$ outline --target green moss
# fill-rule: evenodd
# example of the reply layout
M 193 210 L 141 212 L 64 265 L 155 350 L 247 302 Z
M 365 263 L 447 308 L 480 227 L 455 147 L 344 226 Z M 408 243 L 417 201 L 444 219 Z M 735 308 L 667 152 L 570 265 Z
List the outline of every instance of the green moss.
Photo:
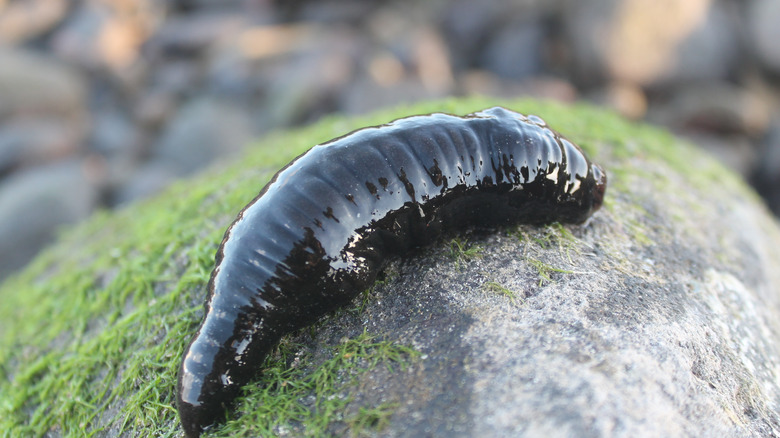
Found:
M 259 383 L 248 388 L 246 397 L 240 399 L 234 421 L 228 423 L 206 436 L 276 436 L 280 427 L 294 432 L 293 436 L 330 436 L 329 427 L 343 421 L 341 416 L 352 399 L 343 395 L 343 389 L 354 383 L 360 375 L 383 363 L 392 372 L 394 363 L 402 370 L 420 354 L 413 349 L 382 341 L 364 331 L 361 335 L 331 348 L 331 356 L 322 362 L 307 367 L 288 367 L 287 357 L 292 356 L 296 346 L 284 343 L 280 348 L 280 354 L 266 361 Z M 358 427 L 361 433 L 372 427 L 380 427 L 392 413 L 393 407 L 389 405 L 368 408 L 346 422 L 350 425 Z M 309 403 L 303 401 L 313 393 L 316 397 Z M 377 416 L 375 423 L 369 421 L 371 416 Z
M 518 300 L 518 294 L 499 283 L 494 281 L 486 281 L 482 286 L 486 291 L 499 294 L 507 297 L 514 306 Z M 519 299 L 522 301 L 522 298 Z
M 576 239 L 569 229 L 559 223 L 554 223 L 544 226 L 535 228 L 535 232 L 529 232 L 526 227 L 521 226 L 516 229 L 514 234 L 520 241 L 524 241 L 532 243 L 542 249 L 557 249 L 560 254 L 564 255 L 572 263 L 571 252 L 580 253 L 582 243 Z
M 531 258 L 527 258 L 524 260 L 536 269 L 540 278 L 539 283 L 540 288 L 544 283 L 545 281 L 549 282 L 553 281 L 552 277 L 552 273 L 557 273 L 570 274 L 574 272 L 572 271 L 552 266 L 539 260 Z
M 456 237 L 449 241 L 449 249 L 450 247 L 449 256 L 454 260 L 455 260 L 459 268 L 466 264 L 470 260 L 481 257 L 484 250 L 481 246 L 472 244 L 459 237 Z
M 399 403 L 385 403 L 373 408 L 360 408 L 358 414 L 348 421 L 352 434 L 357 437 L 364 436 L 370 436 L 376 432 L 382 432 L 389 424 L 390 418 L 399 405 Z
M 608 214 L 617 214 L 619 196 L 629 198 L 638 178 L 648 178 L 636 169 L 641 163 L 666 162 L 704 188 L 713 183 L 742 186 L 732 174 L 663 131 L 625 121 L 607 112 L 583 105 L 568 107 L 548 102 L 475 98 L 429 102 L 391 109 L 356 118 L 330 117 L 309 127 L 271 135 L 250 149 L 239 161 L 222 164 L 196 178 L 180 182 L 159 196 L 112 213 L 101 212 L 85 223 L 63 233 L 58 243 L 41 254 L 29 267 L 0 286 L 0 430 L 6 436 L 43 436 L 51 432 L 71 436 L 89 436 L 122 429 L 143 436 L 176 436 L 178 420 L 173 404 L 176 375 L 181 354 L 202 315 L 202 302 L 215 251 L 229 222 L 281 166 L 313 145 L 363 126 L 380 124 L 403 116 L 437 111 L 464 114 L 499 104 L 522 112 L 542 115 L 552 127 L 578 142 L 595 161 L 606 163 L 611 188 L 604 207 Z M 269 361 L 261 381 L 249 389 L 243 415 L 226 425 L 223 432 L 257 433 L 288 421 L 303 425 L 306 431 L 321 431 L 338 418 L 340 405 L 316 405 L 316 419 L 283 399 L 265 399 L 267 391 L 306 386 L 319 398 L 331 393 L 336 366 L 365 370 L 374 361 L 393 362 L 387 351 L 410 353 L 397 346 L 370 347 L 373 342 L 361 337 L 348 345 L 367 347 L 356 363 L 345 363 L 343 353 L 334 352 L 334 360 L 321 375 L 315 370 L 304 376 Z M 566 250 L 570 238 L 565 235 L 567 228 L 558 226 L 551 244 Z M 253 414 L 259 403 L 275 406 L 269 419 Z M 661 190 L 674 185 L 664 176 L 651 180 Z M 366 417 L 383 417 L 369 406 Z M 563 272 L 549 266 L 539 272 Z M 457 244 L 459 253 L 468 253 Z M 697 171 L 690 175 L 691 164 Z

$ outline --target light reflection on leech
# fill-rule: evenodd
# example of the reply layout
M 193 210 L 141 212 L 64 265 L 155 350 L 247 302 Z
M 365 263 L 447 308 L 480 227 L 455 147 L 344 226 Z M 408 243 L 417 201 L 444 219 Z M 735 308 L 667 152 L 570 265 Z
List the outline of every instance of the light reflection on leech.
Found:
M 317 318 L 344 305 L 371 285 L 389 260 L 450 233 L 477 226 L 493 227 L 524 223 L 582 223 L 594 211 L 594 201 L 600 201 L 607 181 L 589 176 L 590 164 L 579 148 L 551 130 L 537 116 L 526 117 L 502 108 L 493 108 L 465 117 L 436 114 L 401 119 L 389 125 L 364 129 L 313 148 L 278 173 L 264 191 L 242 211 L 226 233 L 209 286 L 207 313 L 181 367 L 178 400 L 179 414 L 186 432 L 192 438 L 222 419 L 243 387 L 283 335 L 313 323 Z M 195 357 L 208 363 L 192 362 Z

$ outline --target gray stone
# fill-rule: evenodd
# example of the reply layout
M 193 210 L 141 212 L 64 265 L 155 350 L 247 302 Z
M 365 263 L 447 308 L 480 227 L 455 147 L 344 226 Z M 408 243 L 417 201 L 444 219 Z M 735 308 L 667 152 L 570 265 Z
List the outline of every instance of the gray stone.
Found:
M 152 152 L 152 160 L 165 163 L 182 175 L 192 173 L 218 159 L 222 159 L 242 149 L 253 137 L 253 129 L 247 110 L 234 103 L 216 98 L 204 97 L 190 102 L 180 109 L 178 113 L 168 125 Z
M 777 23 L 780 23 L 780 1 L 774 0 L 756 0 L 748 4 L 748 24 L 745 26 L 750 36 L 752 44 L 753 51 L 768 69 L 776 74 L 780 74 L 780 46 L 777 41 L 780 41 L 780 28 Z
M 457 69 L 469 68 L 474 61 L 484 56 L 484 51 L 490 40 L 495 38 L 497 33 L 505 34 L 501 37 L 510 40 L 518 37 L 525 42 L 530 28 L 541 26 L 547 17 L 559 15 L 565 0 L 525 0 L 521 1 L 487 0 L 476 2 L 468 0 L 453 0 L 439 3 L 439 10 L 433 19 L 441 22 L 441 27 L 450 46 L 454 63 Z M 512 22 L 523 20 L 525 29 L 516 31 L 521 35 L 512 35 Z M 528 56 L 528 54 L 510 54 L 510 56 Z M 537 46 L 534 51 L 544 50 Z
M 777 378 L 780 367 L 780 243 L 780 229 L 732 175 L 703 157 L 678 151 L 691 173 L 682 175 L 668 166 L 638 158 L 607 168 L 614 188 L 608 194 L 608 209 L 597 212 L 585 226 L 567 227 L 573 237 L 565 237 L 553 228 L 520 227 L 519 232 L 475 233 L 465 238 L 483 249 L 480 257 L 468 260 L 453 258 L 446 245 L 439 245 L 390 266 L 388 280 L 374 289 L 363 313 L 345 312 L 312 332 L 300 335 L 294 342 L 307 345 L 299 356 L 327 357 L 327 347 L 367 330 L 391 342 L 413 346 L 423 355 L 404 372 L 391 372 L 381 366 L 359 377 L 358 382 L 340 394 L 353 400 L 342 417 L 353 418 L 361 406 L 395 405 L 386 428 L 375 435 L 385 437 L 435 436 L 556 437 L 763 437 L 780 435 L 780 388 Z M 298 436 L 302 430 L 278 429 L 279 436 Z M 338 436 L 348 432 L 346 427 L 333 426 L 331 432 Z
M 586 0 L 573 3 L 572 7 L 565 9 L 565 20 L 575 77 L 584 85 L 600 84 L 609 80 L 625 81 L 642 85 L 650 85 L 674 79 L 707 78 L 723 78 L 732 68 L 730 63 L 736 59 L 738 49 L 736 27 L 728 9 L 708 0 L 692 0 L 684 2 L 648 2 L 641 0 Z
M 86 85 L 81 77 L 71 68 L 51 58 L 25 50 L 0 47 L 0 107 L 0 117 L 6 117 L 15 113 L 34 113 L 78 115 L 85 113 Z
M 293 26 L 282 25 L 266 27 L 260 26 L 247 31 L 245 38 L 221 45 L 211 52 L 208 61 L 207 87 L 211 92 L 243 102 L 249 101 L 253 116 L 253 124 L 260 129 L 272 129 L 312 119 L 316 115 L 333 110 L 333 104 L 353 82 L 356 59 L 362 56 L 356 33 L 339 30 L 330 30 L 321 26 L 307 25 Z
M 150 73 L 150 88 L 156 93 L 165 94 L 167 99 L 170 96 L 191 96 L 197 94 L 202 81 L 202 75 L 200 63 L 189 60 L 180 60 L 175 58 L 164 62 L 158 63 Z
M 319 416 L 333 436 L 360 435 L 348 422 L 366 408 L 386 406 L 386 427 L 368 435 L 387 437 L 760 437 L 780 435 L 780 229 L 738 177 L 693 148 L 651 127 L 633 124 L 591 108 L 518 101 L 510 106 L 550 114 L 547 121 L 587 147 L 594 159 L 604 165 L 610 178 L 605 207 L 581 226 L 515 227 L 459 233 L 459 240 L 482 247 L 477 256 L 458 255 L 447 239 L 389 264 L 383 281 L 345 310 L 325 318 L 314 327 L 291 335 L 273 356 L 292 372 L 264 376 L 274 383 L 258 381 L 245 387 L 248 396 L 230 417 L 242 435 L 272 434 L 282 437 L 305 436 L 299 421 L 274 426 L 275 419 L 255 416 L 260 394 L 293 387 L 308 379 L 328 380 L 280 411 L 296 416 L 316 398 L 348 400 L 345 408 Z M 179 357 L 201 305 L 220 228 L 229 224 L 240 193 L 255 195 L 246 185 L 267 174 L 258 159 L 215 180 L 210 174 L 188 181 L 189 197 L 180 188 L 151 203 L 139 203 L 72 234 L 50 253 L 79 260 L 74 265 L 51 258 L 3 291 L 50 290 L 81 271 L 90 273 L 83 287 L 112 310 L 119 306 L 123 316 L 107 322 L 104 310 L 79 319 L 87 329 L 75 336 L 68 330 L 37 338 L 38 320 L 11 320 L 10 354 L 3 365 L 12 382 L 5 411 L 26 406 L 8 422 L 18 430 L 38 429 L 56 436 L 82 432 L 67 408 L 41 425 L 33 414 L 49 408 L 48 400 L 72 397 L 73 364 L 25 372 L 42 359 L 58 360 L 68 354 L 93 356 L 93 350 L 110 344 L 117 355 L 76 377 L 90 383 L 120 363 L 105 392 L 87 393 L 75 410 L 88 416 L 106 396 L 114 400 L 100 408 L 87 433 L 128 436 L 181 433 L 172 404 Z M 420 356 L 408 357 L 406 369 L 384 360 L 372 368 L 364 364 L 376 358 L 369 353 L 339 373 L 317 374 L 323 361 L 334 357 L 334 347 L 365 332 L 379 341 L 411 346 Z M 300 135 L 316 137 L 353 126 L 341 118 L 273 140 L 280 145 L 302 141 Z M 455 103 L 449 101 L 396 110 L 396 114 L 423 112 L 423 108 L 449 108 L 461 114 L 485 104 L 484 98 Z M 133 285 L 123 281 L 149 269 L 148 304 L 133 296 Z M 138 304 L 111 301 L 116 280 Z M 49 302 L 29 304 L 35 318 L 49 318 Z M 139 228 L 126 235 L 116 231 L 131 221 Z M 55 379 L 57 384 L 40 388 L 36 383 Z M 139 411 L 160 409 L 151 419 Z M 150 392 L 142 402 L 137 401 L 139 390 Z M 83 298 L 84 290 L 62 291 Z
M 164 2 L 158 2 L 146 0 L 140 0 L 133 3 L 117 2 L 109 5 L 99 1 L 79 1 L 62 25 L 58 27 L 48 42 L 51 49 L 62 59 L 66 60 L 70 63 L 95 72 L 115 74 L 119 79 L 127 74 L 138 60 L 142 44 L 149 36 L 165 12 Z
M 165 124 L 174 112 L 178 103 L 172 92 L 156 91 L 149 91 L 142 94 L 138 99 L 133 108 L 133 115 L 136 121 L 143 126 L 153 130 L 157 130 Z
M 722 133 L 716 134 L 704 132 L 689 132 L 680 135 L 710 153 L 730 169 L 741 175 L 743 178 L 749 178 L 758 157 L 758 148 L 750 140 L 747 136 L 739 134 L 728 134 Z
M 738 13 L 735 9 L 736 5 L 724 2 L 712 2 L 695 28 L 681 40 L 675 51 L 673 59 L 666 72 L 658 81 L 668 83 L 680 83 L 688 81 L 701 80 L 728 79 L 739 66 L 740 49 L 740 30 L 737 21 Z
M 227 39 L 234 39 L 238 37 L 243 29 L 247 27 L 247 17 L 238 12 L 224 13 L 216 13 L 212 11 L 204 12 L 171 17 L 163 23 L 149 39 L 146 44 L 146 51 L 152 56 L 159 56 L 163 57 L 173 55 L 195 57 L 201 55 L 209 47 Z
M 545 29 L 540 21 L 522 21 L 520 22 L 512 22 L 496 32 L 483 50 L 481 56 L 481 67 L 493 72 L 502 77 L 517 80 L 543 72 L 543 50 L 545 46 Z
M 771 117 L 771 108 L 769 100 L 758 90 L 737 86 L 725 81 L 710 81 L 680 86 L 673 89 L 672 98 L 667 101 L 658 101 L 649 116 L 650 120 L 678 131 L 701 131 L 720 134 L 742 134 L 754 137 L 760 137 L 765 133 Z
M 507 80 L 499 77 L 489 72 L 479 70 L 466 72 L 459 77 L 459 91 L 465 95 L 480 95 L 497 97 L 516 96 L 526 96 L 554 100 L 562 102 L 574 102 L 578 96 L 577 89 L 570 83 L 564 80 L 549 76 L 539 76 L 519 81 Z
M 363 76 L 356 79 L 341 97 L 340 105 L 346 113 L 359 114 L 387 106 L 416 102 L 423 100 L 443 97 L 446 93 L 432 91 L 418 78 L 406 78 L 398 82 L 391 87 L 381 87 L 372 78 Z
M 780 116 L 775 116 L 770 125 L 767 134 L 761 143 L 759 158 L 755 161 L 753 170 L 752 181 L 769 206 L 776 215 L 780 216 L 780 179 Z
M 73 154 L 82 149 L 86 135 L 86 127 L 81 124 L 65 119 L 49 117 L 43 117 L 27 118 L 23 117 L 9 120 L 5 123 L 0 124 L 0 175 L 12 169 L 50 162 Z
M 97 190 L 92 181 L 92 177 L 83 163 L 75 160 L 41 167 L 17 173 L 0 183 L 0 278 L 23 266 L 42 248 L 53 240 L 59 227 L 85 219 L 93 209 L 97 200 Z
M 140 149 L 141 135 L 131 119 L 114 105 L 108 104 L 97 110 L 93 117 L 92 123 L 91 142 L 91 149 L 97 151 L 106 156 L 110 157 L 118 155 L 130 155 L 139 156 L 141 153 Z
M 118 187 L 113 192 L 111 198 L 111 204 L 115 206 L 124 205 L 136 200 L 146 198 L 159 192 L 172 183 L 177 180 L 178 169 L 169 164 L 158 162 L 151 162 L 141 167 L 125 177 L 123 181 L 119 181 Z
M 25 0 L 27 1 L 6 2 L 0 3 L 0 40 L 8 44 L 17 44 L 41 35 L 50 30 L 62 20 L 68 11 L 68 2 L 64 0 Z

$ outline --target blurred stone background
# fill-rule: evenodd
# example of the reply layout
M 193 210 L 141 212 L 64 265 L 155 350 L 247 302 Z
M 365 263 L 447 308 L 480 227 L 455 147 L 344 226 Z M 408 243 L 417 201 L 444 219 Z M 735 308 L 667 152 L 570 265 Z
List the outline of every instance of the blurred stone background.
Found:
M 171 182 L 230 155 L 271 130 L 308 123 L 330 112 L 359 113 L 393 104 L 440 97 L 479 94 L 504 97 L 525 95 L 566 101 L 587 100 L 613 108 L 627 117 L 662 125 L 708 149 L 752 183 L 777 214 L 780 207 L 780 0 L 436 0 L 416 1 L 309 0 L 0 0 L 0 279 L 22 266 L 53 237 L 58 227 L 81 220 L 97 208 L 112 208 L 155 193 Z

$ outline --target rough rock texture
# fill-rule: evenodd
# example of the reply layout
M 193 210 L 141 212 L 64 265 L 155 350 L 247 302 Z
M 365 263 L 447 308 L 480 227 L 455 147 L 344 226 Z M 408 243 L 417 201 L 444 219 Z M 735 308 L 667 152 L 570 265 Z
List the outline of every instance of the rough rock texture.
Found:
M 431 103 L 390 111 L 355 121 L 329 120 L 302 131 L 268 139 L 265 146 L 285 145 L 284 153 L 257 148 L 239 163 L 183 184 L 155 200 L 100 217 L 70 234 L 29 268 L 0 288 L 0 392 L 0 429 L 13 434 L 79 435 L 85 430 L 108 436 L 180 435 L 172 403 L 176 371 L 182 351 L 201 315 L 202 299 L 215 248 L 235 212 L 253 196 L 273 172 L 302 149 L 356 127 L 434 110 L 463 114 L 495 104 L 537 114 L 585 148 L 593 160 L 604 165 L 611 179 L 605 206 L 584 226 L 521 227 L 463 233 L 391 264 L 383 280 L 348 308 L 284 340 L 224 427 L 214 431 L 214 436 L 334 436 L 533 437 L 779 436 L 780 427 L 780 229 L 743 183 L 713 160 L 667 134 L 588 107 L 566 107 L 529 101 L 464 100 Z
M 777 286 L 780 275 L 777 227 L 753 201 L 722 189 L 703 190 L 665 166 L 635 161 L 645 176 L 611 175 L 613 184 L 630 186 L 629 192 L 611 191 L 608 210 L 597 214 L 585 227 L 567 227 L 571 235 L 554 228 L 521 227 L 516 231 L 469 237 L 470 242 L 483 248 L 479 258 L 462 263 L 448 255 L 446 248 L 433 249 L 397 264 L 398 275 L 376 290 L 376 300 L 370 302 L 361 320 L 352 321 L 397 342 L 409 342 L 425 356 L 406 373 L 389 374 L 382 368 L 361 378 L 354 396 L 363 403 L 398 403 L 390 425 L 380 436 L 530 436 L 534 437 L 777 436 L 780 432 L 780 389 L 777 384 L 780 371 L 780 297 Z M 516 294 L 514 301 L 497 291 L 495 282 Z M 545 271 L 539 264 L 568 272 Z M 665 190 L 649 178 L 669 185 Z

